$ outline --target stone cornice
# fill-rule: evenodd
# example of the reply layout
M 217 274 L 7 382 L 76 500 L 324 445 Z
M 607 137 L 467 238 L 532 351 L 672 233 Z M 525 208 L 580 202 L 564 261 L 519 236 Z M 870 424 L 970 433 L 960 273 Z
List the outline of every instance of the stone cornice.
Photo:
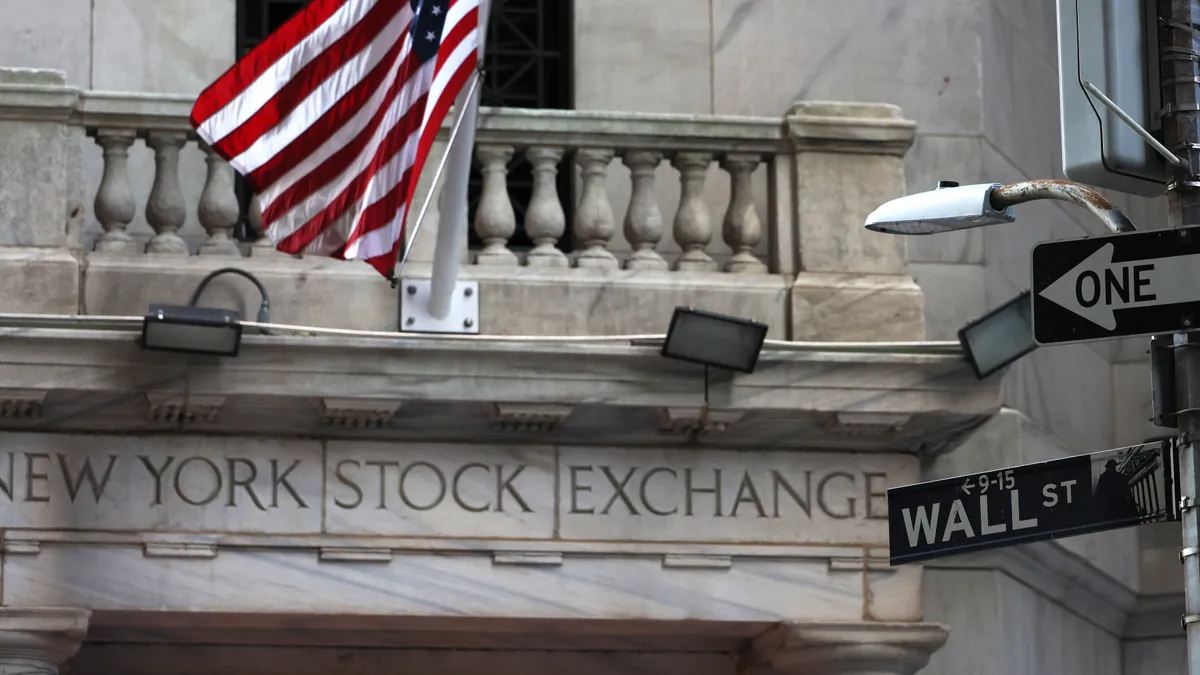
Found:
M 68 608 L 0 608 L 0 664 L 14 662 L 36 667 L 59 666 L 74 656 L 80 647 L 87 631 L 91 610 Z
M 963 555 L 937 562 L 925 563 L 927 569 L 995 569 L 1030 587 L 1042 595 L 1057 602 L 1086 620 L 1115 635 L 1123 635 L 1127 616 L 1137 607 L 1139 599 L 1137 593 L 1055 542 L 1051 541 L 1019 546 L 987 552 Z
M 904 119 L 898 106 L 887 104 L 806 101 L 794 104 L 785 115 L 785 124 L 796 150 L 890 155 L 903 158 L 916 138 L 916 122 Z
M 127 330 L 70 330 L 11 328 L 0 330 L 0 375 L 10 388 L 30 393 L 59 392 L 118 406 L 97 412 L 68 409 L 61 397 L 49 396 L 36 419 L 0 419 L 7 428 L 53 429 L 120 428 L 118 399 L 127 400 L 130 392 L 154 392 L 150 405 L 173 401 L 183 410 L 201 399 L 219 405 L 201 416 L 149 414 L 145 397 L 136 406 L 139 423 L 203 422 L 217 427 L 247 413 L 234 401 L 254 399 L 259 431 L 276 404 L 280 422 L 321 425 L 318 399 L 336 399 L 338 409 L 398 410 L 397 415 L 413 414 L 415 422 L 430 422 L 434 406 L 447 406 L 445 414 L 478 413 L 483 433 L 526 433 L 522 425 L 494 429 L 497 407 L 558 405 L 561 416 L 554 424 L 533 429 L 545 443 L 565 439 L 554 434 L 583 434 L 592 440 L 614 425 L 589 421 L 598 409 L 645 417 L 642 428 L 617 429 L 680 443 L 696 439 L 661 430 L 663 410 L 695 408 L 702 397 L 702 379 L 696 367 L 662 358 L 656 345 L 494 341 L 245 335 L 240 356 L 223 360 L 141 350 L 137 333 Z M 729 422 L 719 433 L 703 434 L 701 440 L 723 445 L 740 442 L 766 448 L 761 432 L 809 447 L 919 451 L 989 414 L 998 404 L 995 384 L 977 381 L 960 357 L 944 353 L 868 353 L 768 349 L 754 374 L 712 378 L 710 406 Z M 876 434 L 847 433 L 836 413 L 888 421 Z M 330 433 L 386 433 L 384 421 L 368 424 L 324 425 Z M 781 424 L 791 425 L 792 433 L 781 433 Z
M 1144 595 L 1139 597 L 1135 606 L 1129 614 L 1124 627 L 1124 638 L 1129 639 L 1182 638 L 1186 635 L 1181 626 L 1181 619 L 1186 612 L 1184 593 L 1169 593 L 1165 594 Z
M 836 675 L 852 673 L 867 673 L 885 675 L 911 675 L 925 666 L 931 655 L 945 644 L 949 633 L 947 628 L 938 624 L 918 623 L 833 622 L 829 623 L 784 624 L 756 640 L 748 659 L 751 665 L 766 664 L 775 672 L 809 675 Z
M 123 129 L 136 130 L 149 128 L 157 130 L 182 132 L 192 135 L 194 130 L 188 120 L 196 97 L 181 95 L 128 92 L 86 91 L 80 94 L 76 121 L 87 128 Z
M 71 118 L 78 105 L 80 90 L 67 84 L 66 75 L 63 71 L 49 70 L 0 68 L 0 120 L 21 120 L 39 122 L 64 122 Z

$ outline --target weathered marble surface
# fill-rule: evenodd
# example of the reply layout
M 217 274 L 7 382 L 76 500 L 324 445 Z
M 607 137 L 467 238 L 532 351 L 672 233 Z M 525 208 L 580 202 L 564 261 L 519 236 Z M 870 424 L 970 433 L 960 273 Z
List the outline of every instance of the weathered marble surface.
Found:
M 934 654 L 923 675 L 997 675 L 1055 673 L 1087 675 L 1129 675 L 1122 672 L 1122 646 L 1120 638 L 1023 584 L 1019 579 L 996 570 L 929 570 L 924 597 L 927 620 L 942 621 L 954 628 L 945 648 Z
M 1127 641 L 1124 646 L 1122 675 L 1187 675 L 1188 671 L 1186 638 L 1181 635 L 1177 637 Z
M 683 568 L 665 564 L 662 557 L 643 555 L 500 556 L 485 552 L 409 551 L 386 557 L 363 555 L 360 559 L 321 560 L 315 551 L 299 548 L 223 547 L 214 555 L 199 552 L 77 542 L 72 544 L 42 543 L 35 552 L 28 546 L 10 547 L 4 559 L 3 603 L 15 606 L 78 606 L 101 610 L 132 610 L 265 613 L 505 617 L 519 618 L 768 621 L 799 618 L 850 621 L 865 619 L 914 621 L 920 617 L 919 580 L 909 579 L 906 588 L 878 588 L 860 569 L 832 567 L 829 559 L 788 557 L 738 558 L 728 565 L 698 564 Z M 864 618 L 864 599 L 888 589 L 896 598 L 892 611 Z
M 58 607 L 16 608 L 6 605 L 0 608 L 0 670 L 6 673 L 31 673 L 39 675 L 57 675 L 60 668 L 74 656 L 80 647 L 88 626 L 90 611 L 86 609 Z

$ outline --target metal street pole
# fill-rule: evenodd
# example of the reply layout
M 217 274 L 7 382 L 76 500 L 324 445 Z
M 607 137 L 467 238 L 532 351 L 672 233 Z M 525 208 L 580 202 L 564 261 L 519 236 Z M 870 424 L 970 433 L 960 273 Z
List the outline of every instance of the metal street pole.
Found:
M 1168 166 L 1169 176 L 1167 192 L 1170 225 L 1174 228 L 1200 226 L 1200 67 L 1200 0 L 1157 0 L 1158 32 L 1160 50 L 1163 140 L 1168 149 L 1185 160 L 1177 166 Z M 1181 333 L 1174 336 L 1178 414 L 1180 481 L 1183 531 L 1181 557 L 1184 569 L 1185 605 L 1184 627 L 1186 631 L 1190 675 L 1200 675 L 1200 528 L 1200 509 L 1196 508 L 1200 484 L 1200 336 L 1196 333 Z

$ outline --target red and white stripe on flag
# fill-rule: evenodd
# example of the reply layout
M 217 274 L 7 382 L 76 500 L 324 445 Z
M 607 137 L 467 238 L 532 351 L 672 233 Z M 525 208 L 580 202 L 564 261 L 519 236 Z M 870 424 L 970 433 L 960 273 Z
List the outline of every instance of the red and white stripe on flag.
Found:
M 280 251 L 367 261 L 386 277 L 392 275 L 417 180 L 443 120 L 476 67 L 479 47 L 479 0 L 313 0 L 199 95 L 190 119 L 200 137 L 244 176 L 260 202 L 266 234 Z

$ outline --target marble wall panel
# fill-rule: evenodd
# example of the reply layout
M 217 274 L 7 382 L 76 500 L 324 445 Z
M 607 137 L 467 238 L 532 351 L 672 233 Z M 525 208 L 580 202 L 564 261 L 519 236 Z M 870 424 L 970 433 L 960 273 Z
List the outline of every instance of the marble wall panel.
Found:
M 92 85 L 92 57 L 93 49 L 91 11 L 93 0 L 57 0 L 53 3 L 35 2 L 28 0 L 0 0 L 0 15 L 5 18 L 0 24 L 0 67 L 46 68 L 64 71 L 71 85 L 87 88 Z
M 1122 675 L 1122 647 L 1119 637 L 1102 629 L 1085 618 L 1073 613 L 1002 572 L 985 570 L 928 570 L 925 586 L 926 620 L 944 622 L 953 626 L 950 640 L 932 659 L 921 675 L 1009 675 L 1013 673 L 1053 673 L 1065 675 Z
M 18 606 L 78 606 L 96 609 L 152 609 L 160 611 L 326 613 L 486 617 L 765 621 L 804 618 L 851 621 L 863 618 L 863 583 L 862 574 L 830 574 L 826 560 L 740 560 L 728 568 L 678 570 L 664 566 L 659 556 L 566 556 L 561 565 L 500 564 L 488 552 L 398 555 L 389 561 L 362 563 L 320 563 L 314 550 L 223 549 L 215 557 L 188 559 L 144 556 L 141 546 L 43 545 L 37 555 L 5 555 L 3 604 Z
M 1189 671 L 1187 660 L 1187 644 L 1184 635 L 1175 638 L 1161 639 L 1133 640 L 1125 642 L 1123 653 L 1123 675 L 1186 675 Z
M 894 103 L 902 107 L 907 118 L 916 120 L 923 131 L 934 133 L 971 133 L 981 128 L 978 23 L 978 3 L 953 0 L 861 0 L 851 3 L 838 0 L 712 0 L 713 53 L 712 70 L 715 114 L 781 115 L 796 100 L 845 100 Z M 763 58 L 763 45 L 784 46 L 783 53 Z
M 712 17 L 708 0 L 575 0 L 575 108 L 583 110 L 614 110 L 705 114 L 713 112 L 713 86 L 710 65 L 712 61 Z

